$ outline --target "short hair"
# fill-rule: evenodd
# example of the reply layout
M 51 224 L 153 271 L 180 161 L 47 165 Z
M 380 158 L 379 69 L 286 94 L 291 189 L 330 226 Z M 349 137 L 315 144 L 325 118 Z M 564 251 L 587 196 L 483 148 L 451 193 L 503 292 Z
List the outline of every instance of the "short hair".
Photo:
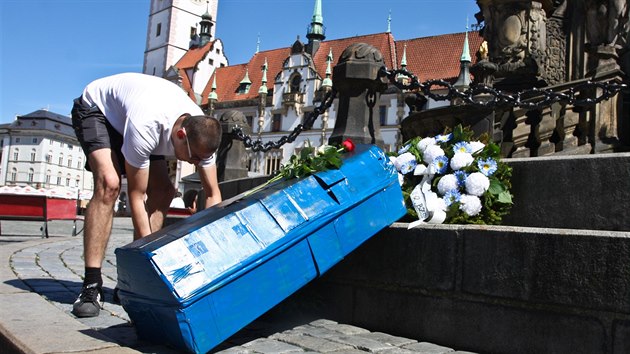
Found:
M 183 121 L 182 125 L 186 130 L 190 142 L 196 146 L 201 146 L 206 148 L 213 153 L 217 151 L 220 145 L 222 134 L 222 130 L 220 122 L 214 117 L 202 115 L 196 116 L 187 116 Z

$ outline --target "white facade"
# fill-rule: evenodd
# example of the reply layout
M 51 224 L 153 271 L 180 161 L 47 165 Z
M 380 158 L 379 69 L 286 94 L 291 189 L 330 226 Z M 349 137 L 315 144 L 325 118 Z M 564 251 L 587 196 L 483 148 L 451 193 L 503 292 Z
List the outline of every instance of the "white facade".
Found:
M 199 23 L 203 14 L 207 11 L 215 23 L 217 14 L 218 0 L 182 0 L 151 0 L 146 42 L 143 73 L 163 77 L 166 70 L 177 62 L 188 51 L 192 33 L 199 34 Z M 211 28 L 211 36 L 214 37 L 215 27 Z
M 35 188 L 67 188 L 86 194 L 91 194 L 93 187 L 93 181 L 92 174 L 84 169 L 86 160 L 82 149 L 77 140 L 69 117 L 42 110 L 22 116 L 18 116 L 14 122 L 0 126 L 0 185 L 15 186 L 31 186 Z

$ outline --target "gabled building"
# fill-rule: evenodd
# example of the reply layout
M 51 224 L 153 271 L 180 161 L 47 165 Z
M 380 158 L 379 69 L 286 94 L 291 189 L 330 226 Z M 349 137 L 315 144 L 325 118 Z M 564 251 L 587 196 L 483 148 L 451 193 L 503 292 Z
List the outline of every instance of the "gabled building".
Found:
M 30 186 L 34 188 L 67 188 L 89 195 L 93 189 L 93 181 L 91 173 L 85 170 L 85 156 L 73 130 L 70 117 L 44 110 L 39 110 L 28 114 L 19 116 L 11 123 L 0 125 L 0 185 L 17 186 Z
M 383 55 L 387 69 L 404 68 L 418 76 L 419 80 L 442 79 L 455 83 L 460 74 L 464 57 L 470 63 L 471 53 L 462 53 L 470 48 L 475 52 L 484 39 L 477 33 L 459 33 L 397 41 L 391 31 L 339 39 L 326 40 L 321 1 L 316 0 L 312 20 L 306 34 L 306 41 L 301 41 L 299 34 L 294 43 L 287 47 L 256 52 L 247 63 L 202 69 L 205 58 L 203 53 L 211 52 L 210 47 L 223 45 L 217 40 L 206 47 L 189 50 L 176 65 L 180 79 L 172 75 L 168 78 L 180 82 L 183 89 L 210 114 L 218 118 L 228 110 L 238 110 L 244 114 L 255 138 L 260 138 L 263 142 L 276 141 L 289 133 L 320 105 L 325 94 L 331 87 L 331 68 L 335 66 L 341 52 L 353 43 L 367 43 L 377 48 Z M 251 175 L 272 173 L 307 144 L 318 145 L 326 142 L 334 126 L 337 106 L 336 101 L 328 111 L 318 118 L 311 130 L 302 132 L 294 142 L 285 144 L 281 148 L 263 153 L 250 152 L 248 166 Z M 381 133 L 388 149 L 394 149 L 400 139 L 399 128 L 400 121 L 410 112 L 404 102 L 405 94 L 391 85 L 377 103 L 375 108 L 381 125 Z M 443 101 L 436 102 L 429 100 L 424 109 L 451 104 Z M 196 66 L 200 70 L 190 70 Z

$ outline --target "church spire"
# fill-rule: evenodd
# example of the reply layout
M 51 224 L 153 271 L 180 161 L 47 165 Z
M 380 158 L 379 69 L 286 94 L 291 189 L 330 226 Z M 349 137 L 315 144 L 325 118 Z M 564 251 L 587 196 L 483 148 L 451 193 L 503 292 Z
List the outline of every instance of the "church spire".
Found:
M 261 85 L 259 89 L 259 93 L 262 94 L 267 94 L 268 92 L 267 85 L 266 87 L 267 79 L 267 73 L 268 67 L 267 58 L 265 58 L 265 61 L 261 69 L 262 69 L 262 74 Z
M 325 28 L 323 24 L 322 7 L 321 0 L 315 0 L 315 4 L 311 23 L 308 28 L 306 36 L 308 40 L 307 48 L 307 52 L 312 55 L 316 53 L 319 47 L 321 41 L 325 40 Z
M 460 61 L 466 61 L 471 62 L 470 50 L 469 49 L 468 30 L 468 18 L 467 21 L 465 37 L 464 45 L 461 58 Z
M 332 48 L 330 48 L 329 53 L 327 57 L 327 66 L 325 74 L 325 78 L 322 82 L 322 87 L 326 88 L 330 88 L 332 87 L 332 83 L 331 76 L 332 75 L 331 64 L 333 60 Z
M 389 10 L 389 13 L 387 21 L 387 33 L 391 33 L 391 23 L 392 19 L 391 14 L 391 10 Z
M 257 38 L 256 53 L 259 53 L 260 49 L 260 34 L 259 32 Z
M 466 31 L 465 36 L 462 53 L 460 60 L 460 72 L 457 80 L 453 86 L 459 90 L 467 90 L 471 83 L 469 68 L 471 61 L 468 38 L 468 21 L 467 19 Z
M 202 20 L 200 22 L 200 42 L 201 40 L 200 46 L 202 47 L 206 44 L 211 40 L 211 29 L 213 25 L 213 21 L 212 17 L 209 12 L 209 1 L 207 1 L 207 8 L 205 13 L 201 16 Z

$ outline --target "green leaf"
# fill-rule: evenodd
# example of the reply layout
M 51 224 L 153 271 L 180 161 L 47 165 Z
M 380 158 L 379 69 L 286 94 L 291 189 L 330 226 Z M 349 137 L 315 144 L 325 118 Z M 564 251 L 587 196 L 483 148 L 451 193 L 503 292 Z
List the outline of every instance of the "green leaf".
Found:
M 497 201 L 501 203 L 508 204 L 512 204 L 512 195 L 507 191 L 502 191 L 498 196 Z
M 491 194 L 496 195 L 498 195 L 506 191 L 508 189 L 498 180 L 494 178 L 490 179 L 490 185 L 488 190 Z

